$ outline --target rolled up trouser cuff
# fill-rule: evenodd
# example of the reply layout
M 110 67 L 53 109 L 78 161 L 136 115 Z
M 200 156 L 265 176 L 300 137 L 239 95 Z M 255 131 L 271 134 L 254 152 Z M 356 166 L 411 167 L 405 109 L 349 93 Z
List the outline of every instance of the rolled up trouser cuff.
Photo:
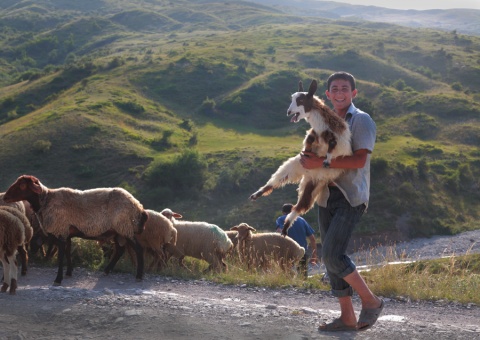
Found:
M 353 296 L 353 289 L 352 287 L 348 287 L 348 288 L 341 290 L 336 290 L 332 289 L 331 291 L 333 296 L 337 297 L 338 298 L 350 296 Z
M 332 295 L 338 298 L 349 296 L 352 296 L 353 294 L 353 288 L 351 287 L 346 288 L 341 290 L 338 290 L 332 289 Z

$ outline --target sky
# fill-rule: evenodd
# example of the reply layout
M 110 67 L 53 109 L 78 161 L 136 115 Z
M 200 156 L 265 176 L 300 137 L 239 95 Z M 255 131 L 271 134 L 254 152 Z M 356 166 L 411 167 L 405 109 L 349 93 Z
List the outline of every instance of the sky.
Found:
M 397 9 L 413 9 L 417 10 L 436 9 L 441 9 L 464 8 L 475 9 L 480 10 L 480 0 L 336 0 L 334 1 L 348 3 L 358 5 L 369 5 L 388 8 Z

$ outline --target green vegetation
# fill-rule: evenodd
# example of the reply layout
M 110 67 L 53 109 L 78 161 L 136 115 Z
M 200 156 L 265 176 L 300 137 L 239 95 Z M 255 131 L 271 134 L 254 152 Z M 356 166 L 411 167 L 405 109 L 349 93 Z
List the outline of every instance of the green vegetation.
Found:
M 68 186 L 82 189 L 104 186 L 121 186 L 127 188 L 148 208 L 160 210 L 168 206 L 191 220 L 207 220 L 225 229 L 244 221 L 260 230 L 271 230 L 283 202 L 296 200 L 296 186 L 288 186 L 254 202 L 248 201 L 249 195 L 264 183 L 283 161 L 299 152 L 308 123 L 290 124 L 285 114 L 298 81 L 308 84 L 312 78 L 320 80 L 319 96 L 323 98 L 324 81 L 334 70 L 346 70 L 357 76 L 359 93 L 355 104 L 372 115 L 377 125 L 378 137 L 372 160 L 372 187 L 370 206 L 356 233 L 368 235 L 383 233 L 410 237 L 450 234 L 478 228 L 480 161 L 480 38 L 451 32 L 411 28 L 361 21 L 336 20 L 288 15 L 276 9 L 247 2 L 171 1 L 158 0 L 146 2 L 110 0 L 99 2 L 74 3 L 61 0 L 16 3 L 8 1 L 0 6 L 0 133 L 1 191 L 5 190 L 21 173 L 35 174 L 48 187 Z M 312 210 L 305 217 L 316 226 L 316 213 Z

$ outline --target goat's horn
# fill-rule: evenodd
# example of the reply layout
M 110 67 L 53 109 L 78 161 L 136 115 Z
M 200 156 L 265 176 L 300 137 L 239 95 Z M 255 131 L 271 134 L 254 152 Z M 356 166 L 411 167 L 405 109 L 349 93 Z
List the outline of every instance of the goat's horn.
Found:
M 298 90 L 299 88 L 298 92 L 303 92 L 304 90 L 303 89 L 303 85 L 302 81 L 299 81 L 298 86 Z

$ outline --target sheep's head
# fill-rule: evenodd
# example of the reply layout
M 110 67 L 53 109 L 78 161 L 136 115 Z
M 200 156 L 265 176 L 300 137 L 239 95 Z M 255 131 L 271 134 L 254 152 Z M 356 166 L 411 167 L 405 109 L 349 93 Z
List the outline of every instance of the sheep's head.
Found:
M 290 122 L 296 123 L 302 119 L 308 121 L 309 117 L 309 112 L 312 110 L 314 101 L 314 95 L 317 89 L 317 81 L 313 80 L 311 84 L 308 92 L 303 92 L 303 85 L 301 81 L 299 83 L 299 91 L 292 95 L 292 101 L 287 111 L 287 116 L 293 115 Z
M 3 198 L 5 202 L 10 203 L 16 202 L 24 200 L 29 202 L 34 210 L 37 211 L 39 207 L 39 195 L 46 190 L 45 188 L 36 177 L 28 175 L 22 175 L 9 187 L 5 193 Z
M 173 222 L 175 218 L 176 219 L 179 219 L 183 217 L 182 215 L 174 212 L 171 209 L 167 208 L 166 208 L 161 211 L 161 214 L 168 218 L 169 220 Z
M 242 242 L 250 240 L 252 236 L 252 232 L 256 231 L 257 230 L 250 226 L 246 223 L 242 223 L 236 226 L 235 226 L 230 229 L 231 230 L 237 231 L 238 233 L 236 237 L 238 238 L 239 242 Z

